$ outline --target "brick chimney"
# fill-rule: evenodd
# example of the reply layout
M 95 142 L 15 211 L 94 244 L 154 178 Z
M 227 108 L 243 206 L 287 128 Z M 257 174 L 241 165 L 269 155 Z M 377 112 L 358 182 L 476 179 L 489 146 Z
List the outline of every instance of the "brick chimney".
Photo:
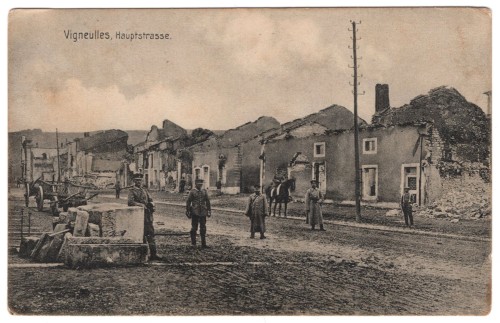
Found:
M 375 96 L 376 94 L 375 101 L 375 112 L 377 113 L 382 111 L 390 107 L 389 94 L 389 88 L 388 84 L 376 84 L 375 91 Z

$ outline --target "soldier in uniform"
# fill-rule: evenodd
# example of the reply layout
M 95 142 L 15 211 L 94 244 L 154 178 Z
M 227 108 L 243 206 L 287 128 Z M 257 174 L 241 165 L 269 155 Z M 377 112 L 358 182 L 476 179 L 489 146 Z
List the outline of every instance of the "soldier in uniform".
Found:
M 207 191 L 204 189 L 202 189 L 203 183 L 203 179 L 196 179 L 195 184 L 195 188 L 190 191 L 188 197 L 186 204 L 186 215 L 191 221 L 192 227 L 190 232 L 192 245 L 196 247 L 196 236 L 198 228 L 198 224 L 200 227 L 200 234 L 201 238 L 202 248 L 207 248 L 206 239 L 206 218 L 211 216 L 211 207 L 210 202 Z
M 267 239 L 264 235 L 265 229 L 265 218 L 267 215 L 267 202 L 265 197 L 261 194 L 259 185 L 254 185 L 254 193 L 249 198 L 245 213 L 246 216 L 250 218 L 251 224 L 251 234 L 250 238 L 255 238 L 255 232 L 258 231 L 260 232 L 260 239 Z
M 143 174 L 136 174 L 133 176 L 134 186 L 129 190 L 128 201 L 128 206 L 140 206 L 144 208 L 144 240 L 148 243 L 150 251 L 150 260 L 162 260 L 157 254 L 154 232 L 153 219 L 154 205 L 151 197 L 147 190 L 142 187 Z
M 117 200 L 118 199 L 120 198 L 121 186 L 120 181 L 116 181 L 115 188 L 115 192 Z
M 404 218 L 406 226 L 411 227 L 413 226 L 413 222 L 412 207 L 411 195 L 409 193 L 409 188 L 404 188 L 404 192 L 402 196 L 401 197 L 401 206 L 404 216 Z
M 311 188 L 307 190 L 305 197 L 306 217 L 307 218 L 306 223 L 309 222 L 311 226 L 311 230 L 314 230 L 316 223 L 320 225 L 320 231 L 326 231 L 323 226 L 323 219 L 321 207 L 324 199 L 323 195 L 319 189 L 317 189 L 318 182 L 315 180 L 311 180 Z

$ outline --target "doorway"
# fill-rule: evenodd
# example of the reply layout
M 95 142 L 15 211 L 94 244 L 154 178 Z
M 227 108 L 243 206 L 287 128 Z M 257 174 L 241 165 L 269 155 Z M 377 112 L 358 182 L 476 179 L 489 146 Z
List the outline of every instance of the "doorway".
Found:
M 313 170 L 312 179 L 318 181 L 318 189 L 324 194 L 326 194 L 326 169 L 325 162 L 317 162 L 313 163 Z
M 409 188 L 409 195 L 410 193 L 412 203 L 419 203 L 418 197 L 419 187 L 419 163 L 413 164 L 402 164 L 402 173 L 401 194 L 403 194 L 405 188 Z

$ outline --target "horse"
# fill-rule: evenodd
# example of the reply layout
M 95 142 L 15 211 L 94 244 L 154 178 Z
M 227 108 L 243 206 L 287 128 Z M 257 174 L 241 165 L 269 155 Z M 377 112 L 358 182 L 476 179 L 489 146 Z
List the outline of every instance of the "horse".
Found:
M 266 195 L 269 200 L 269 214 L 271 217 L 271 211 L 273 211 L 273 216 L 276 216 L 276 207 L 279 203 L 279 212 L 278 216 L 281 216 L 282 203 L 284 203 L 284 217 L 287 217 L 287 203 L 291 201 L 290 194 L 290 189 L 294 189 L 295 179 L 291 178 L 293 179 L 288 179 L 281 183 L 276 186 L 272 185 L 265 189 Z M 272 209 L 273 202 L 274 200 L 274 209 Z

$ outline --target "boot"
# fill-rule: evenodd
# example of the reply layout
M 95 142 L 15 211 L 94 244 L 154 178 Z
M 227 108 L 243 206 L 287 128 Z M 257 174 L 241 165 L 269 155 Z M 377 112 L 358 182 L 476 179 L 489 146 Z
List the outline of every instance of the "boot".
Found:
M 255 238 L 255 233 L 252 232 L 250 238 L 253 239 Z
M 196 246 L 196 232 L 191 231 L 190 233 L 191 237 L 191 244 L 194 246 Z
M 260 238 L 261 239 L 266 239 L 266 238 L 263 233 L 261 233 Z
M 324 225 L 320 225 L 320 231 L 326 231 L 323 226 Z
M 201 238 L 202 248 L 205 248 L 203 249 L 209 248 L 206 243 L 206 239 L 204 235 L 202 235 Z
M 315 230 L 315 225 L 312 225 L 311 228 L 311 230 Z

